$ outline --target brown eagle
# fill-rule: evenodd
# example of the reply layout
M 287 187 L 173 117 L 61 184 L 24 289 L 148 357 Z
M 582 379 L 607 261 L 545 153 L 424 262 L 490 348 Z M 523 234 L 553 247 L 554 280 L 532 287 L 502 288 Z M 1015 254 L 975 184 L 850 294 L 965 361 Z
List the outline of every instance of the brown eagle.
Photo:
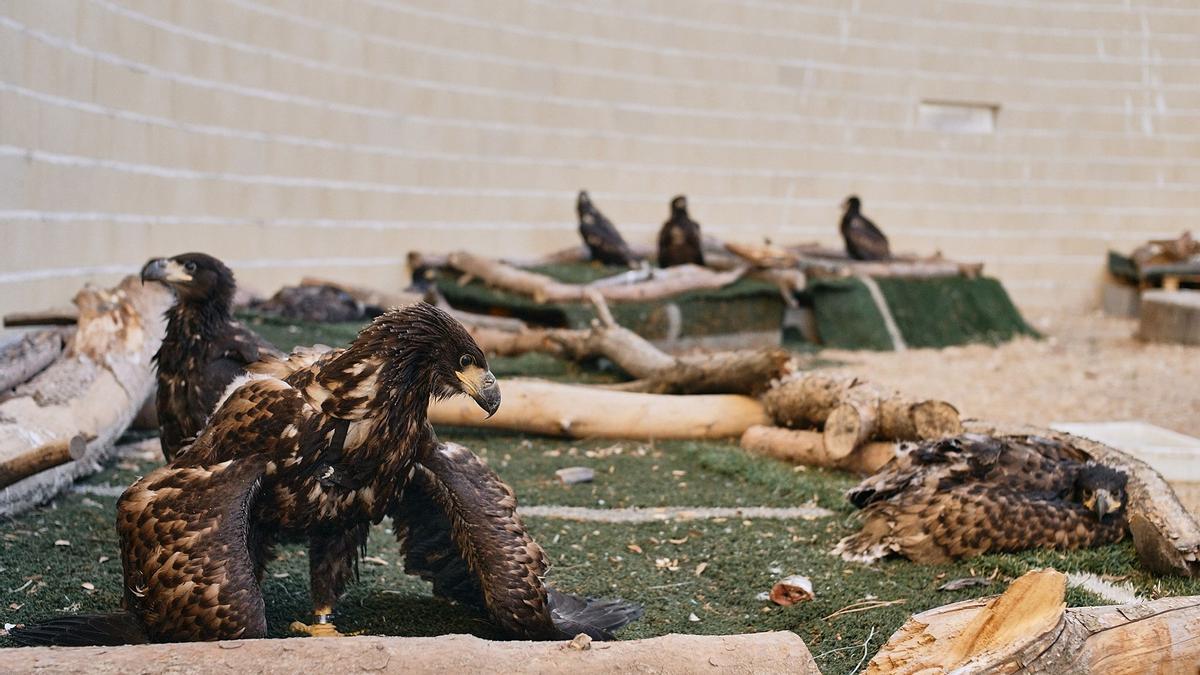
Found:
M 635 266 L 637 260 L 630 248 L 610 220 L 606 217 L 593 205 L 587 192 L 580 191 L 577 200 L 577 210 L 579 221 L 579 230 L 593 260 L 609 265 Z
M 861 200 L 855 195 L 851 195 L 843 203 L 844 214 L 840 223 L 840 230 L 849 256 L 854 259 L 867 261 L 876 260 L 888 260 L 891 256 L 888 239 L 872 221 L 861 214 Z
M 678 195 L 670 202 L 671 216 L 663 225 L 658 236 L 658 263 L 660 267 L 667 267 L 686 264 L 705 265 L 699 224 L 692 220 L 688 213 L 686 196 Z
M 260 582 L 274 541 L 307 540 L 315 624 L 303 628 L 315 635 L 338 635 L 332 623 L 333 606 L 355 570 L 370 525 L 391 514 L 403 544 L 408 571 L 432 580 L 437 594 L 483 608 L 514 637 L 547 639 L 568 637 L 584 631 L 599 639 L 641 614 L 639 607 L 619 601 L 592 601 L 552 591 L 543 581 L 547 559 L 516 517 L 513 492 L 464 447 L 438 444 L 426 415 L 429 400 L 465 392 L 490 415 L 500 406 L 500 392 L 483 353 L 462 326 L 441 310 L 423 303 L 387 312 L 368 325 L 345 350 L 304 350 L 259 364 L 233 386 L 203 432 L 185 452 L 131 486 L 117 503 L 124 578 L 124 613 L 65 617 L 10 632 L 14 639 L 27 644 L 110 644 L 265 637 L 266 621 Z
M 174 290 L 177 300 L 168 311 L 165 337 L 154 358 L 157 366 L 156 408 L 160 427 L 160 441 L 165 457 L 169 461 L 199 434 L 229 383 L 263 355 L 279 354 L 274 347 L 232 317 L 231 307 L 236 286 L 232 271 L 218 259 L 202 253 L 188 253 L 169 258 L 151 259 L 141 270 L 141 280 L 162 282 Z
M 1120 541 L 1126 531 L 1125 509 L 1127 477 L 1124 473 L 1088 460 L 1083 453 L 1056 440 L 1033 436 L 993 437 L 969 434 L 941 440 L 902 445 L 892 461 L 847 493 L 851 503 L 862 509 L 863 529 L 841 541 L 833 551 L 848 560 L 871 561 L 896 553 L 919 563 L 939 563 L 992 552 L 1009 552 L 1032 548 L 1078 549 Z

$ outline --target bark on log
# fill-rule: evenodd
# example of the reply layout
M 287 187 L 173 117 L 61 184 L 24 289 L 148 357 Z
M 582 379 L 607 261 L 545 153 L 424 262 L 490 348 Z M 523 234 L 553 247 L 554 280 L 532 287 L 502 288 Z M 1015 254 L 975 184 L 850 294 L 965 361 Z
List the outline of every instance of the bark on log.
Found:
M 504 402 L 494 416 L 488 420 L 473 400 L 461 396 L 433 403 L 430 408 L 430 420 L 433 424 L 490 428 L 576 438 L 679 439 L 704 439 L 738 437 L 750 426 L 769 423 L 761 405 L 756 399 L 738 395 L 674 396 L 613 391 L 594 387 L 560 384 L 534 380 L 513 379 L 500 382 Z
M 99 675 L 139 673 L 185 672 L 198 674 L 327 672 L 334 673 L 522 673 L 543 674 L 569 672 L 575 675 L 585 675 L 627 672 L 679 675 L 701 672 L 750 673 L 795 673 L 799 675 L 821 675 L 803 640 L 790 631 L 777 632 L 722 636 L 670 635 L 655 638 L 591 644 L 589 649 L 575 649 L 566 641 L 538 642 L 490 641 L 468 635 L 432 637 L 385 637 L 363 636 L 326 640 L 299 638 L 75 648 L 44 647 L 6 650 L 5 672 L 50 674 L 87 672 Z
M 50 365 L 61 354 L 64 344 L 64 329 L 37 331 L 17 336 L 0 351 L 0 394 L 9 390 L 27 381 Z
M 1144 462 L 1111 447 L 1083 438 L 1047 429 L 1020 425 L 1008 425 L 973 421 L 964 426 L 967 432 L 994 435 L 1037 435 L 1058 440 L 1074 447 L 1097 462 L 1122 470 L 1128 477 L 1126 511 L 1131 533 L 1141 564 L 1155 574 L 1200 577 L 1200 525 L 1179 501 L 1172 488 L 1160 474 Z
M 799 373 L 778 383 L 762 397 L 765 407 L 777 425 L 789 427 L 823 427 L 825 450 L 834 457 L 844 457 L 871 439 L 896 440 L 920 440 L 940 438 L 962 432 L 959 412 L 949 403 L 935 400 L 915 401 L 892 392 L 886 392 L 853 377 L 815 373 Z
M 745 270 L 739 269 L 726 272 L 716 272 L 693 265 L 684 265 L 656 271 L 653 279 L 640 283 L 621 285 L 604 285 L 598 286 L 562 283 L 548 276 L 521 269 L 504 263 L 463 252 L 455 252 L 447 257 L 450 266 L 472 277 L 480 279 L 489 285 L 531 297 L 537 302 L 585 302 L 590 292 L 597 291 L 608 301 L 649 301 L 672 296 L 688 291 L 718 289 L 736 281 L 743 276 Z
M 1200 597 L 1174 597 L 1130 605 L 1066 609 L 1065 599 L 1066 576 L 1053 570 L 1040 570 L 1019 577 L 1002 596 L 955 603 L 917 614 L 889 639 L 871 661 L 866 672 L 875 675 L 911 674 L 929 672 L 984 673 L 1040 673 L 1055 674 L 1104 672 L 1109 673 L 1194 673 L 1200 660 L 1200 641 L 1193 638 L 1200 632 Z
M 159 284 L 141 284 L 137 277 L 128 277 L 113 289 L 86 288 L 74 297 L 79 310 L 78 328 L 61 357 L 28 382 L 16 388 L 13 395 L 0 403 L 0 461 L 12 460 L 37 448 L 68 440 L 81 433 L 93 438 L 88 444 L 83 460 L 69 462 L 16 483 L 0 491 L 0 516 L 11 515 L 51 497 L 77 477 L 90 472 L 107 453 L 142 405 L 154 384 L 151 358 L 159 346 L 164 327 L 163 314 L 171 302 L 171 293 Z
M 771 426 L 752 426 L 743 433 L 740 443 L 742 448 L 752 453 L 802 465 L 845 470 L 864 475 L 872 474 L 894 457 L 895 443 L 869 442 L 846 456 L 836 457 L 827 452 L 822 434 L 814 431 L 797 430 Z

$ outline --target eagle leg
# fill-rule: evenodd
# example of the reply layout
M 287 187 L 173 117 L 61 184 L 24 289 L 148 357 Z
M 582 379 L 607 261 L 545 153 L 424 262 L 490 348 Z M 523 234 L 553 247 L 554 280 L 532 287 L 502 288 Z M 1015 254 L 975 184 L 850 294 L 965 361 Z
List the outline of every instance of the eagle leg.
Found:
M 317 637 L 334 637 L 342 635 L 333 624 L 334 607 L 352 576 L 357 579 L 359 557 L 365 547 L 369 530 L 367 524 L 361 524 L 344 531 L 316 534 L 310 536 L 309 547 L 310 579 L 310 593 L 312 601 L 314 620 L 312 624 L 304 624 L 298 621 L 290 625 L 293 630 Z

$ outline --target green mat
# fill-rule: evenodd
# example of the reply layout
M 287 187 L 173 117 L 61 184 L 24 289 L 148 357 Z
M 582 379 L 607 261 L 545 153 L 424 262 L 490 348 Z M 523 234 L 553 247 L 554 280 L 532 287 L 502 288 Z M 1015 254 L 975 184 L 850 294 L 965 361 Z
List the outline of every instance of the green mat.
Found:
M 977 342 L 996 344 L 1020 335 L 1037 336 L 1037 332 L 1026 323 L 999 282 L 993 278 L 948 277 L 928 279 L 881 278 L 875 280 L 908 347 L 933 348 Z M 846 349 L 890 350 L 893 346 L 882 317 L 866 286 L 857 279 L 829 279 L 812 281 L 805 293 L 812 306 L 822 346 Z
M 720 289 L 685 292 L 664 301 L 610 303 L 610 308 L 617 322 L 650 340 L 710 336 L 734 333 L 781 331 L 784 303 L 775 284 L 748 279 L 742 279 Z M 596 315 L 588 303 L 537 303 L 527 296 L 489 287 L 477 280 L 464 285 L 459 284 L 456 279 L 442 277 L 437 281 L 439 290 L 454 307 L 473 312 L 516 317 L 535 324 L 554 327 L 586 328 Z M 529 268 L 534 271 L 568 283 L 584 283 L 628 271 L 624 268 L 582 264 L 564 264 Z

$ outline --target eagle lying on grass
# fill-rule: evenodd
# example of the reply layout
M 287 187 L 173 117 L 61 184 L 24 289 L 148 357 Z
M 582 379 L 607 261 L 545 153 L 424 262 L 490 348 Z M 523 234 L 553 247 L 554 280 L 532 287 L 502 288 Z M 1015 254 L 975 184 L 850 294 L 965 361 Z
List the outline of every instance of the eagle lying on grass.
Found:
M 688 214 L 686 196 L 678 195 L 672 199 L 670 206 L 671 210 L 670 218 L 663 224 L 658 237 L 658 265 L 663 268 L 686 264 L 704 265 L 700 227 Z
M 1125 507 L 1127 475 L 1089 460 L 1083 453 L 1055 440 L 1034 436 L 993 437 L 968 434 L 957 437 L 902 446 L 895 459 L 847 493 L 849 500 L 862 510 L 863 530 L 842 540 L 833 551 L 847 560 L 870 562 L 895 553 L 919 563 L 939 563 L 994 552 L 1009 552 L 1032 548 L 1078 549 L 1120 541 L 1126 531 Z
M 872 221 L 861 214 L 861 200 L 856 195 L 851 195 L 843 203 L 844 214 L 840 223 L 840 231 L 844 240 L 848 255 L 853 259 L 866 261 L 885 260 L 891 257 L 888 239 Z
M 559 640 L 583 632 L 601 640 L 640 614 L 640 608 L 623 602 L 586 600 L 552 590 L 542 580 L 547 568 L 545 556 L 517 519 L 513 494 L 479 459 L 461 447 L 439 444 L 425 416 L 430 399 L 467 393 L 490 415 L 500 406 L 500 392 L 482 352 L 460 324 L 438 308 L 423 303 L 387 312 L 365 328 L 345 350 L 305 350 L 260 364 L 234 383 L 205 430 L 185 452 L 131 486 L 117 503 L 125 588 L 124 613 L 68 617 L 11 631 L 12 638 L 26 644 L 78 645 L 250 638 L 266 636 L 266 618 L 260 580 L 275 540 L 307 540 L 315 624 L 299 627 L 314 635 L 339 635 L 331 622 L 335 602 L 353 573 L 370 525 L 391 514 L 404 547 L 408 571 L 434 581 L 434 593 L 485 609 L 513 637 Z
M 232 271 L 218 259 L 202 253 L 187 253 L 170 258 L 151 259 L 141 270 L 141 280 L 162 282 L 174 290 L 177 300 L 167 313 L 167 328 L 162 344 L 154 358 L 157 365 L 157 384 L 156 405 L 160 431 L 160 443 L 168 462 L 199 434 L 228 384 L 262 356 L 279 354 L 276 349 L 252 331 L 233 318 L 231 308 L 236 286 Z
M 592 203 L 587 191 L 580 191 L 577 200 L 577 212 L 579 220 L 579 231 L 590 253 L 592 260 L 608 265 L 635 267 L 637 260 L 628 245 L 609 219 L 602 214 Z

